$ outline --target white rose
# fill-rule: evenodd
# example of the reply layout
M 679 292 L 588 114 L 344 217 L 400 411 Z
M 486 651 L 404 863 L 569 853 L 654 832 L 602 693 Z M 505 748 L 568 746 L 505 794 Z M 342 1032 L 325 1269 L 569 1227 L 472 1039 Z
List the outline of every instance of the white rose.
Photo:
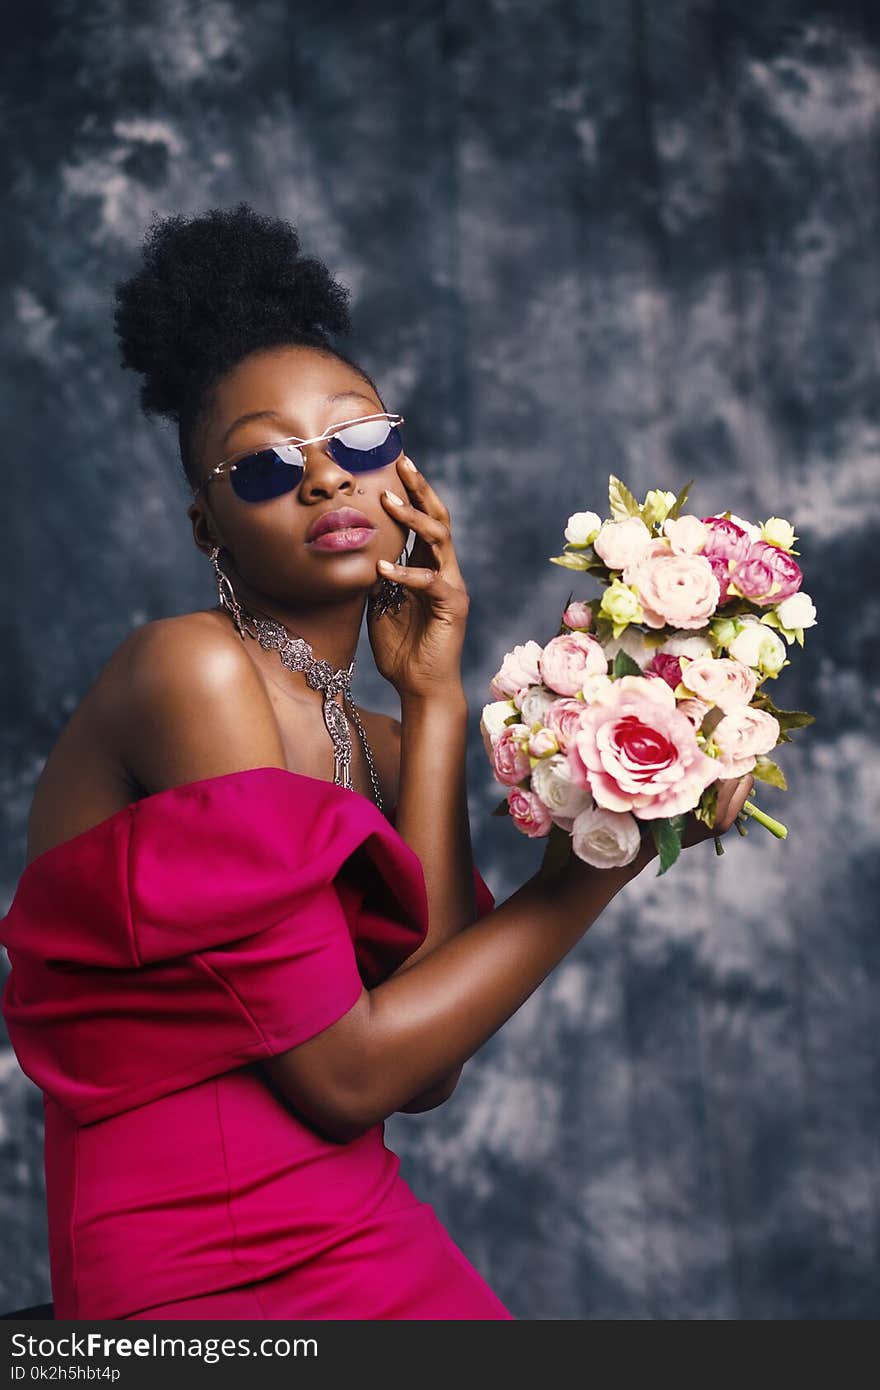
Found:
M 695 660 L 703 656 L 709 656 L 713 654 L 712 644 L 706 637 L 695 635 L 688 636 L 673 634 L 659 649 L 661 653 L 675 657 L 685 656 Z
M 531 788 L 552 815 L 575 817 L 582 811 L 593 806 L 593 799 L 589 788 L 580 787 L 572 781 L 567 756 L 557 752 L 534 766 L 531 775 Z
M 505 720 L 519 711 L 511 699 L 488 703 L 483 707 L 480 722 L 480 729 L 487 755 L 491 756 L 492 748 L 494 743 L 505 727 Z
M 647 644 L 645 635 L 636 629 L 626 628 L 618 638 L 611 637 L 602 644 L 610 663 L 619 650 L 623 650 L 628 655 L 643 669 L 651 660 L 657 648 Z
M 751 622 L 746 621 L 741 631 L 728 646 L 728 655 L 750 666 L 772 674 L 778 672 L 786 662 L 786 650 L 784 642 L 771 628 L 758 620 Z
M 558 694 L 549 691 L 542 685 L 535 685 L 529 687 L 525 693 L 521 695 L 521 703 L 520 707 L 522 722 L 530 727 L 537 723 L 543 723 L 546 710 L 551 705 L 559 698 Z
M 778 617 L 784 628 L 789 631 L 808 628 L 816 625 L 817 611 L 809 595 L 800 591 L 785 599 L 775 610 Z
M 587 545 L 591 543 L 602 525 L 601 519 L 595 512 L 586 511 L 584 512 L 577 512 L 569 516 L 564 532 L 566 540 L 572 545 Z
M 572 829 L 572 847 L 575 854 L 586 863 L 598 868 L 620 867 L 633 861 L 639 852 L 641 841 L 639 826 L 635 817 L 629 812 L 616 812 L 595 806 L 581 812 L 575 817 Z

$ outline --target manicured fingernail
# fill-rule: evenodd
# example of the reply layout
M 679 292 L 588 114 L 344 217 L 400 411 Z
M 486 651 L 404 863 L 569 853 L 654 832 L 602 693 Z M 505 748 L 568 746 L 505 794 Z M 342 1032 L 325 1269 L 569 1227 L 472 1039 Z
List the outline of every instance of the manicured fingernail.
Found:
M 403 467 L 404 467 L 411 471 L 415 471 L 415 466 L 411 459 L 404 457 L 403 462 Z
M 394 504 L 400 506 L 405 505 L 404 500 L 392 491 L 389 489 L 385 489 L 385 496 Z
M 393 563 L 389 561 L 384 559 L 380 559 L 377 563 L 379 568 L 385 570 L 390 570 L 395 567 Z

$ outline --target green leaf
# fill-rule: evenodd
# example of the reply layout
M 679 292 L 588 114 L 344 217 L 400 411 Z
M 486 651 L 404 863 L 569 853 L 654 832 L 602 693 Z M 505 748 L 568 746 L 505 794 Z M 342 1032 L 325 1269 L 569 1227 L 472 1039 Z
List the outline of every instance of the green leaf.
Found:
M 775 763 L 765 756 L 759 756 L 752 771 L 754 778 L 778 787 L 787 791 L 787 783 L 782 769 Z
M 780 727 L 780 734 L 779 743 L 792 741 L 787 734 L 788 729 L 804 727 L 815 722 L 815 716 L 806 711 L 796 710 L 781 710 L 776 707 L 768 691 L 763 687 L 756 692 L 751 703 L 755 706 L 764 710 L 772 715 L 778 720 Z
M 500 816 L 509 815 L 509 805 L 506 797 L 489 813 L 493 816 Z
M 609 475 L 609 500 L 612 517 L 615 521 L 624 520 L 631 516 L 640 517 L 641 510 L 638 501 L 621 480 L 614 475 Z
M 642 670 L 638 663 L 622 648 L 616 652 L 613 660 L 612 671 L 613 679 L 618 679 L 623 676 L 628 675 L 642 676 Z
M 702 794 L 699 802 L 693 813 L 696 819 L 703 822 L 710 830 L 714 825 L 717 813 L 717 805 L 718 787 L 717 782 L 711 784 Z
M 677 519 L 687 499 L 690 489 L 694 482 L 694 479 L 690 479 L 684 486 L 677 496 L 675 501 L 667 514 L 667 518 Z
M 679 857 L 686 816 L 682 814 L 674 816 L 649 820 L 651 832 L 659 855 L 661 865 L 657 876 L 662 875 Z

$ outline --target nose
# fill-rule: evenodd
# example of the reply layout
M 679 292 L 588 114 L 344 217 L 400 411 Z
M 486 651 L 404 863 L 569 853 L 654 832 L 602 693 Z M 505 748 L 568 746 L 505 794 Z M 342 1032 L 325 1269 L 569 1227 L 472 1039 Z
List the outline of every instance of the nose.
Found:
M 304 459 L 304 472 L 300 487 L 301 494 L 307 496 L 313 491 L 333 491 L 347 482 L 354 483 L 353 475 L 336 461 L 330 452 L 330 442 L 326 440 L 299 447 Z

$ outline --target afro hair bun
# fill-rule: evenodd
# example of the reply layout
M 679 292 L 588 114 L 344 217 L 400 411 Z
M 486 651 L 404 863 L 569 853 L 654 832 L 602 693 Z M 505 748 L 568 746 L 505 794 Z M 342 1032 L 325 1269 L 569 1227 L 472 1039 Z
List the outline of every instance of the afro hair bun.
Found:
M 349 290 L 333 279 L 324 262 L 301 254 L 298 232 L 290 222 L 258 213 L 244 201 L 232 209 L 215 209 L 189 217 L 179 214 L 160 218 L 154 213 L 145 236 L 142 268 L 115 288 L 114 326 L 122 349 L 121 365 L 143 375 L 139 401 L 145 414 L 160 414 L 177 421 L 193 410 L 204 389 L 249 352 L 293 342 L 333 349 L 326 334 L 350 334 Z

